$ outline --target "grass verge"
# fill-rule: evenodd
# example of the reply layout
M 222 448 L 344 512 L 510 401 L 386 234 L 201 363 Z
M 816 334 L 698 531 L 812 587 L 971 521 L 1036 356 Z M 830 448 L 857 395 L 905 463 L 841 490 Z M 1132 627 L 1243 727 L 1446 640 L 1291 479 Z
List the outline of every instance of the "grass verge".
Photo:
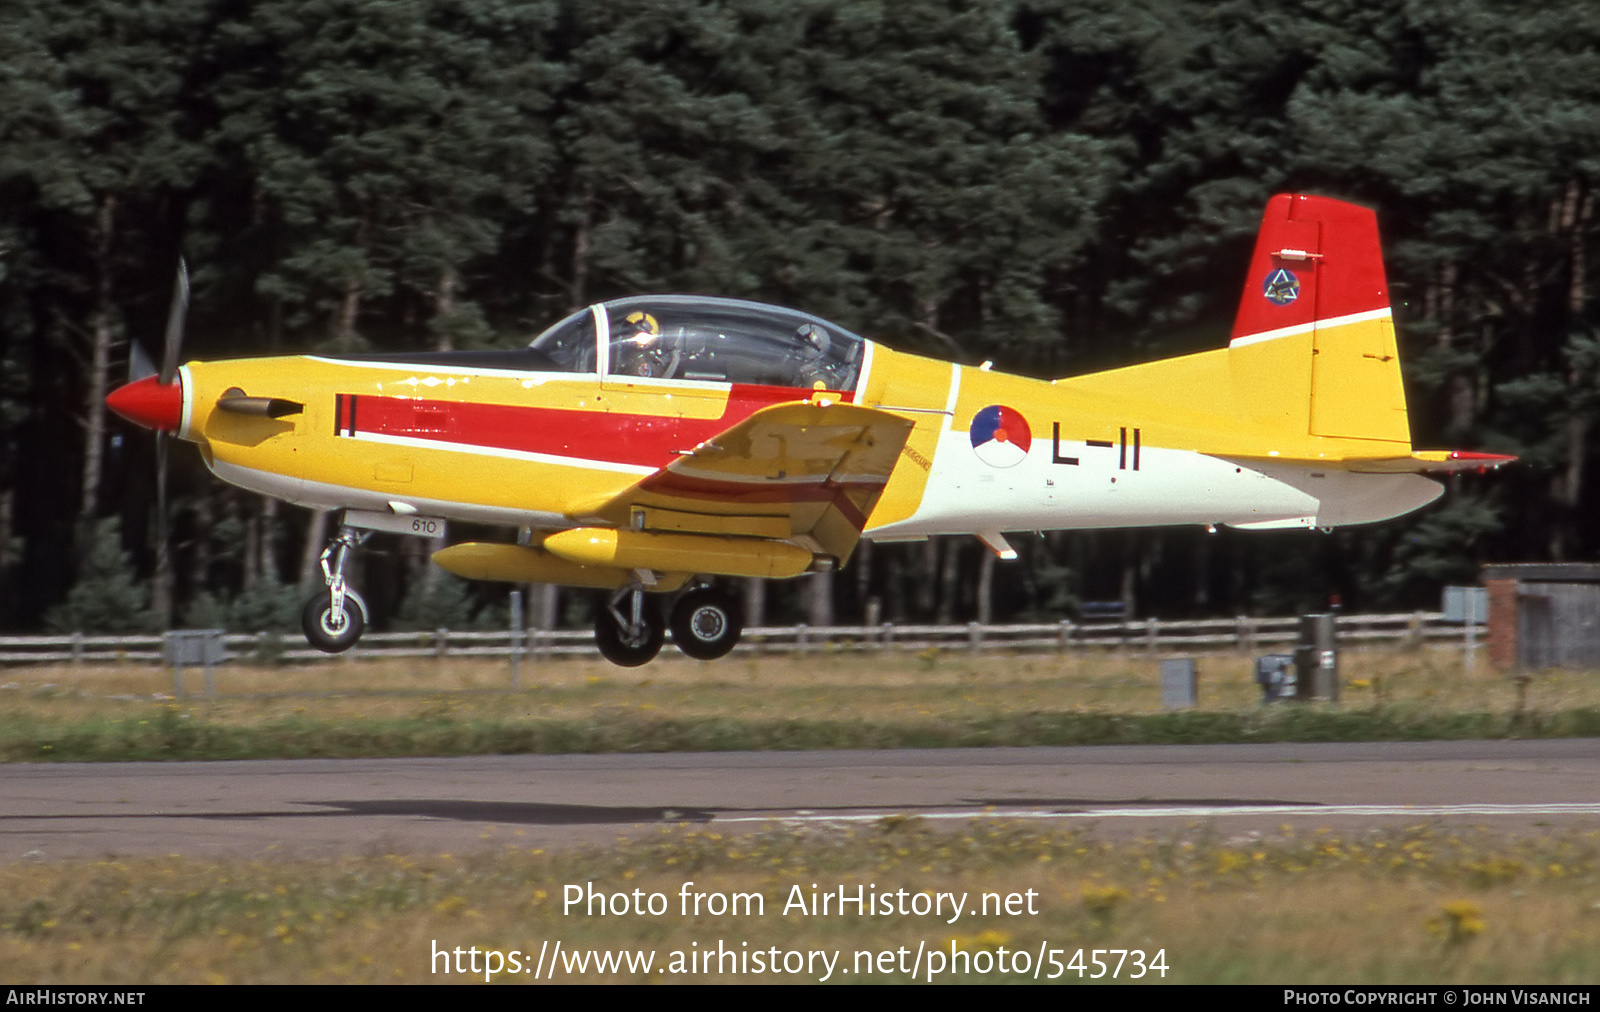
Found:
M 1425 826 L 1352 834 L 1323 830 L 1223 837 L 1204 827 L 1114 844 L 1019 822 L 976 821 L 956 830 L 934 829 L 915 819 L 893 818 L 865 827 L 776 828 L 745 837 L 680 826 L 604 849 L 551 853 L 516 848 L 477 857 L 377 855 L 326 862 L 217 862 L 177 858 L 0 866 L 0 936 L 10 977 L 37 983 L 290 982 L 534 982 L 533 973 L 508 974 L 510 952 L 531 971 L 534 957 L 559 942 L 565 956 L 543 960 L 538 979 L 565 982 L 818 981 L 832 957 L 831 982 L 1089 980 L 1096 950 L 1142 950 L 1146 983 L 1591 983 L 1600 976 L 1600 834 L 1576 832 L 1516 840 Z M 886 910 L 818 912 L 816 897 L 858 891 L 893 898 Z M 569 888 L 621 896 L 626 912 L 566 904 Z M 964 896 L 962 912 L 918 913 L 918 893 Z M 603 968 L 595 953 L 624 953 L 636 961 Z M 788 969 L 756 969 L 749 956 L 758 951 Z M 745 895 L 739 915 L 711 898 Z M 501 974 L 489 974 L 489 950 L 500 953 Z M 734 952 L 709 966 L 695 957 Z M 1120 978 L 1133 976 L 1136 964 L 1124 959 Z M 684 896 L 702 895 L 698 914 Z
M 1550 714 L 1437 713 L 1399 705 L 1359 710 L 1280 707 L 1248 713 L 1182 712 L 1163 714 L 1032 713 L 892 722 L 844 719 L 654 718 L 622 713 L 581 718 L 499 719 L 442 715 L 384 719 L 344 718 L 335 723 L 309 716 L 288 717 L 249 727 L 212 721 L 196 711 L 171 704 L 154 717 L 97 719 L 60 723 L 14 714 L 0 718 L 0 760 L 17 761 L 209 760 L 259 758 L 425 756 L 496 754 L 842 749 L 1419 740 L 1600 736 L 1600 710 L 1586 708 Z
M 1170 712 L 1160 708 L 1156 657 L 1106 655 L 834 654 L 738 658 L 707 664 L 672 658 L 636 670 L 587 661 L 560 661 L 525 669 L 522 688 L 509 690 L 504 665 L 460 660 L 362 663 L 283 669 L 223 668 L 216 698 L 172 698 L 161 670 L 125 667 L 12 670 L 0 686 L 0 761 L 170 760 L 243 758 L 421 756 L 510 753 L 1336 741 L 1600 736 L 1600 678 L 1585 672 L 1553 672 L 1522 685 L 1484 672 L 1464 672 L 1455 651 L 1346 651 L 1342 703 L 1261 707 L 1247 657 L 1216 655 L 1200 658 L 1200 709 Z

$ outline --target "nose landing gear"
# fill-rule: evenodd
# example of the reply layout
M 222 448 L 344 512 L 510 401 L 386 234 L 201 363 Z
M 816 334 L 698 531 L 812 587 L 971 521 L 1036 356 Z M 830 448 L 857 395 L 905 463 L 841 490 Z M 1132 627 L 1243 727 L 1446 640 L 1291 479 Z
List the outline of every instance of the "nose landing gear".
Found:
M 359 595 L 346 584 L 345 569 L 350 553 L 368 538 L 367 534 L 345 525 L 322 553 L 320 563 L 328 590 L 314 594 L 304 607 L 301 615 L 303 632 L 312 646 L 327 653 L 340 653 L 355 645 L 364 631 L 366 619 L 366 605 Z

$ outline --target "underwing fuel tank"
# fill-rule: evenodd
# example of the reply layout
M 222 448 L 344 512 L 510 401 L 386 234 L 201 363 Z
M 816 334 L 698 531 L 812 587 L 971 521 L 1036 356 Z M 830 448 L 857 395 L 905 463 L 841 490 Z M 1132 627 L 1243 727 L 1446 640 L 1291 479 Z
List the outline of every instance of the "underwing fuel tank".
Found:
M 744 577 L 787 578 L 803 574 L 813 565 L 814 553 L 786 542 L 751 538 L 726 538 L 674 533 L 643 532 L 603 528 L 578 528 L 551 534 L 543 540 L 542 547 L 551 554 L 580 565 L 630 570 L 638 569 Z
M 586 565 L 553 555 L 539 547 L 497 543 L 467 542 L 442 549 L 432 556 L 432 561 L 446 571 L 466 579 L 521 583 L 544 583 L 605 589 L 617 589 L 627 585 L 632 578 L 632 572 L 621 568 Z M 681 586 L 690 574 L 686 572 L 663 573 L 649 589 L 653 591 L 672 591 Z

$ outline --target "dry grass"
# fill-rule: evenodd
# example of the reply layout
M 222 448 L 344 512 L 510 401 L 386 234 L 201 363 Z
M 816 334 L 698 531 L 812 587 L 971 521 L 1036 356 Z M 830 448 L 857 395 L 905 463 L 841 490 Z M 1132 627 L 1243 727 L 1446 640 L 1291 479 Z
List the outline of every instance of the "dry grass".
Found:
M 1016 655 L 950 652 L 901 653 L 820 652 L 812 655 L 738 655 L 715 663 L 695 662 L 669 653 L 645 668 L 621 669 L 598 660 L 561 659 L 522 665 L 522 691 L 513 692 L 504 662 L 428 658 L 290 667 L 227 667 L 216 670 L 217 700 L 191 695 L 184 705 L 214 724 L 250 724 L 309 714 L 320 720 L 407 718 L 446 711 L 458 719 L 536 717 L 580 719 L 622 714 L 668 719 L 850 719 L 874 721 L 1072 712 L 1134 714 L 1161 712 L 1157 664 L 1153 656 L 1098 653 Z M 1510 713 L 1517 705 L 1516 685 L 1482 665 L 1472 674 L 1462 671 L 1460 651 L 1347 650 L 1342 656 L 1345 708 L 1393 704 L 1455 712 Z M 10 712 L 55 721 L 136 716 L 172 699 L 171 676 L 159 669 L 129 666 L 12 668 L 0 675 L 0 697 Z M 1220 653 L 1200 657 L 1200 706 L 1207 711 L 1247 712 L 1259 706 L 1249 658 Z M 1535 678 L 1527 690 L 1526 707 L 1546 713 L 1600 705 L 1600 679 L 1587 672 L 1551 672 Z M 199 672 L 188 674 L 191 694 L 201 689 Z
M 1453 651 L 1346 652 L 1346 698 L 1340 706 L 1260 706 L 1248 658 L 1224 654 L 1201 659 L 1201 709 L 1168 713 L 1160 709 L 1156 657 L 1139 654 L 1013 655 L 926 651 L 917 653 L 829 653 L 738 657 L 708 664 L 673 657 L 639 669 L 618 669 L 598 661 L 563 660 L 525 672 L 522 689 L 511 691 L 505 665 L 456 659 L 341 663 L 311 667 L 223 669 L 215 698 L 166 695 L 159 670 L 109 667 L 14 670 L 0 687 L 0 760 L 158 760 L 519 753 L 982 746 L 1600 736 L 1600 679 L 1560 672 L 1537 679 L 1524 692 L 1513 681 L 1485 673 L 1465 676 Z
M 827 950 L 856 972 L 833 981 L 862 981 L 854 953 L 905 949 L 908 962 L 920 945 L 989 955 L 1059 949 L 1065 965 L 1079 948 L 1165 950 L 1166 981 L 1265 983 L 1591 983 L 1600 973 L 1600 833 L 1513 840 L 1427 827 L 1351 835 L 1326 831 L 1220 838 L 1201 826 L 1171 836 L 1116 843 L 1015 823 L 976 822 L 955 831 L 937 831 L 915 820 L 895 819 L 871 827 L 780 829 L 746 837 L 681 827 L 607 849 L 554 854 L 520 849 L 472 859 L 383 855 L 321 863 L 220 863 L 183 859 L 16 865 L 0 869 L 0 937 L 8 977 L 33 982 L 464 982 L 461 975 L 430 972 L 432 946 L 522 951 L 530 963 L 542 945 L 652 951 L 658 963 L 721 943 L 732 949 Z M 918 916 L 805 916 L 781 910 L 793 886 L 809 893 L 813 884 L 825 892 L 842 886 L 969 893 L 1036 894 L 1036 914 L 964 916 L 956 923 Z M 605 892 L 661 892 L 670 902 L 665 916 L 563 914 L 562 885 L 588 883 Z M 763 916 L 682 916 L 677 895 L 688 880 L 695 890 L 760 892 L 766 902 Z M 815 980 L 821 972 L 793 975 L 651 974 L 653 981 Z M 639 980 L 642 974 L 591 972 L 560 981 Z M 1032 979 L 997 972 L 945 975 L 944 980 Z M 905 980 L 911 975 L 897 970 L 871 980 Z

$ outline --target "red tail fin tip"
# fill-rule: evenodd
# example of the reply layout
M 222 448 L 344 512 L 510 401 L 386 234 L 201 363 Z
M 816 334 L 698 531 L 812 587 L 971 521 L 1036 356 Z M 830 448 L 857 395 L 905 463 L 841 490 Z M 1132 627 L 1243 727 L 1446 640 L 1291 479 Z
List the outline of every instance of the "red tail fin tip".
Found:
M 1324 197 L 1284 194 L 1272 197 L 1264 214 L 1232 334 L 1232 344 L 1250 343 L 1304 331 L 1318 322 L 1388 312 L 1389 302 L 1375 214 L 1371 209 Z

